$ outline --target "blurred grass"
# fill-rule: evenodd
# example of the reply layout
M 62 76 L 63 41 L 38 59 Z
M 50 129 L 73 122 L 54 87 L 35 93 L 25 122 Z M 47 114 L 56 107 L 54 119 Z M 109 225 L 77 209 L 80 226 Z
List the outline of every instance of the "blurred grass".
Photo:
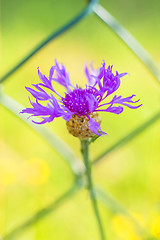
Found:
M 55 58 L 66 66 L 74 83 L 80 82 L 84 85 L 85 77 L 83 71 L 84 63 L 94 61 L 95 67 L 99 67 L 103 58 L 109 64 L 114 64 L 114 70 L 130 73 L 123 79 L 119 94 L 126 96 L 135 93 L 141 100 L 143 107 L 135 111 L 125 110 L 121 116 L 115 116 L 111 114 L 102 114 L 102 129 L 108 132 L 108 136 L 100 139 L 91 147 L 91 155 L 92 159 L 99 155 L 105 149 L 157 112 L 160 106 L 159 87 L 149 72 L 114 34 L 92 14 L 75 27 L 49 44 L 5 82 L 5 92 L 25 106 L 29 106 L 27 93 L 23 86 L 38 82 L 37 67 L 38 65 L 43 73 L 48 74 L 49 69 L 53 64 Z M 37 210 L 45 206 L 55 199 L 72 184 L 73 177 L 64 161 L 41 139 L 8 112 L 0 105 L 0 165 L 1 169 L 0 184 L 0 233 L 4 234 L 31 215 Z M 115 195 L 127 208 L 139 214 L 148 229 L 154 229 L 153 225 L 159 214 L 158 206 L 160 195 L 159 186 L 160 150 L 159 146 L 160 138 L 160 123 L 158 122 L 122 148 L 110 154 L 99 164 L 94 169 L 94 180 Z M 41 40 L 52 31 L 57 29 L 74 16 L 85 6 L 85 1 L 62 0 L 58 1 L 20 1 L 2 0 L 2 20 L 1 24 L 2 34 L 3 59 L 0 74 L 3 74 L 16 63 L 32 48 Z M 71 239 L 98 239 L 90 205 L 87 195 L 82 192 L 71 200 L 54 214 L 34 226 L 17 239 Z M 160 38 L 159 27 L 159 16 L 160 1 L 125 1 L 117 1 L 101 1 L 102 5 L 108 9 L 140 42 L 160 64 L 159 45 Z M 21 177 L 26 170 L 26 164 L 33 158 L 40 159 L 45 162 L 50 170 L 50 174 L 45 182 L 35 185 Z M 47 125 L 73 148 L 79 157 L 80 151 L 79 141 L 68 134 L 63 120 L 56 119 L 53 123 Z M 112 217 L 102 206 L 101 211 L 108 238 L 117 240 L 122 239 L 131 240 L 117 231 L 111 221 Z M 33 170 L 38 171 L 34 165 Z

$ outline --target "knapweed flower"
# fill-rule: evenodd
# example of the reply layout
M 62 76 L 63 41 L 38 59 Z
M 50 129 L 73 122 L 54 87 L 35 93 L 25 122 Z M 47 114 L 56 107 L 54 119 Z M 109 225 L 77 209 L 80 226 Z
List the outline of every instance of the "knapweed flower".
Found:
M 61 65 L 55 60 L 55 65 L 51 67 L 48 78 L 42 74 L 38 67 L 38 73 L 41 83 L 31 85 L 35 88 L 35 90 L 31 88 L 27 87 L 26 88 L 31 94 L 35 98 L 35 102 L 33 102 L 29 99 L 32 106 L 33 107 L 24 109 L 21 113 L 27 113 L 32 115 L 30 116 L 40 116 L 42 119 L 41 123 L 33 120 L 32 121 L 37 124 L 42 124 L 53 121 L 54 118 L 61 117 L 67 121 L 67 128 L 71 134 L 82 139 L 93 137 L 95 134 L 100 136 L 106 133 L 101 130 L 100 126 L 101 120 L 97 112 L 108 112 L 116 114 L 122 113 L 124 106 L 135 109 L 142 105 L 135 106 L 134 104 L 140 100 L 134 101 L 132 100 L 135 95 L 123 98 L 122 96 L 114 96 L 111 101 L 107 102 L 102 102 L 105 100 L 119 88 L 120 84 L 120 79 L 128 73 L 123 73 L 119 74 L 117 71 L 114 75 L 112 71 L 113 66 L 108 66 L 107 69 L 104 60 L 101 66 L 98 70 L 94 70 L 92 66 L 91 73 L 86 65 L 85 69 L 85 73 L 88 79 L 88 83 L 85 88 L 82 88 L 77 85 L 73 86 L 70 80 L 69 75 L 66 71 L 65 67 Z M 63 97 L 55 90 L 54 85 L 55 82 L 63 86 L 66 90 Z

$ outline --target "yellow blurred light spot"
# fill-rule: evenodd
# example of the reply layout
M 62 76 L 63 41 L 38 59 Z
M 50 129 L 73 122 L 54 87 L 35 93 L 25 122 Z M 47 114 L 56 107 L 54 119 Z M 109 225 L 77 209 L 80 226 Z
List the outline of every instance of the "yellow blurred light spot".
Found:
M 130 219 L 128 217 L 121 214 L 117 214 L 119 215 L 114 216 L 112 220 L 113 229 L 116 234 L 121 238 L 124 240 L 140 240 L 140 238 L 137 234 L 134 228 L 134 226 Z
M 37 158 L 34 158 L 30 159 L 24 164 L 22 172 L 22 177 L 23 181 L 27 183 L 35 186 L 43 184 L 45 184 L 48 180 L 50 174 L 50 170 L 48 164 L 44 160 Z
M 160 216 L 157 216 L 153 222 L 151 227 L 152 229 L 152 231 L 153 235 L 159 239 L 160 239 Z
M 15 181 L 16 183 L 17 177 L 17 171 L 11 161 L 7 159 L 2 160 L 4 161 L 1 160 L 0 165 L 0 186 L 7 186 L 13 184 Z
M 130 211 L 132 212 L 130 212 L 134 219 L 138 222 L 140 226 L 145 227 L 146 223 L 144 217 L 140 214 L 136 212 Z

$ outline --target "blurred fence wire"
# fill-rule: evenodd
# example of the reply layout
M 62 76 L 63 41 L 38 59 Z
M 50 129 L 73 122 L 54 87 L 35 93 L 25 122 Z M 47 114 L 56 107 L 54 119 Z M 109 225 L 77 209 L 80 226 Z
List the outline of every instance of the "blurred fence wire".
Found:
M 59 153 L 62 158 L 67 162 L 71 170 L 75 176 L 75 182 L 68 191 L 62 194 L 58 199 L 53 201 L 50 205 L 40 210 L 28 219 L 21 225 L 16 227 L 4 236 L 4 240 L 14 239 L 18 234 L 22 233 L 25 229 L 31 226 L 42 219 L 62 205 L 69 198 L 79 190 L 86 186 L 83 182 L 83 176 L 85 169 L 83 164 L 73 152 L 72 149 L 57 136 L 46 127 L 35 126 L 30 120 L 19 114 L 20 110 L 25 108 L 9 96 L 3 93 L 2 86 L 0 89 L 0 103 L 13 114 L 27 124 L 46 140 L 47 143 Z M 38 52 L 45 46 L 60 35 L 68 31 L 85 17 L 89 17 L 90 13 L 94 14 L 113 30 L 125 44 L 129 49 L 133 51 L 136 56 L 144 63 L 147 68 L 154 76 L 156 80 L 160 82 L 160 71 L 157 65 L 151 56 L 125 28 L 119 24 L 119 22 L 106 10 L 98 3 L 98 0 L 90 0 L 87 6 L 76 16 L 70 21 L 55 32 L 52 33 L 47 37 L 34 49 L 26 56 L 16 65 L 3 76 L 0 79 L 0 83 L 2 83 L 10 77 L 24 64 L 26 64 L 29 59 Z M 110 212 L 115 211 L 120 212 L 129 217 L 136 225 L 142 237 L 146 239 L 156 239 L 147 231 L 141 228 L 139 223 L 129 214 L 125 207 L 124 207 L 114 199 L 114 197 L 107 193 L 98 186 L 96 190 L 97 194 L 97 200 L 104 204 Z M 130 141 L 139 134 L 160 119 L 160 111 L 153 116 L 148 119 L 136 129 L 114 144 L 108 149 L 107 149 L 102 153 L 97 158 L 92 161 L 93 166 L 98 162 L 105 156 Z M 63 153 L 61 150 L 62 148 L 66 150 Z

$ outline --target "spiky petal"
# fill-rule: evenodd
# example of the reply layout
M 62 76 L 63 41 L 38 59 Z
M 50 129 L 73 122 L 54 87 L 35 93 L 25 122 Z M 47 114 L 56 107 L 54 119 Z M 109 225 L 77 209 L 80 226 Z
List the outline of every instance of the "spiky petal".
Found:
M 21 113 L 27 113 L 34 117 L 35 116 L 39 116 L 42 118 L 42 122 L 32 121 L 38 124 L 42 124 L 53 121 L 54 118 L 61 117 L 68 122 L 74 116 L 75 119 L 80 118 L 88 119 L 88 127 L 92 133 L 100 136 L 106 134 L 106 133 L 101 130 L 100 125 L 100 121 L 96 121 L 94 114 L 101 111 L 106 112 L 117 114 L 123 113 L 124 107 L 134 109 L 138 108 L 143 104 L 135 105 L 139 100 L 134 101 L 133 99 L 135 95 L 132 95 L 128 97 L 116 96 L 118 95 L 113 96 L 112 100 L 108 102 L 102 103 L 107 97 L 115 92 L 119 87 L 121 82 L 120 79 L 128 73 L 123 73 L 119 74 L 116 70 L 116 74 L 113 74 L 113 66 L 109 66 L 106 68 L 105 62 L 102 63 L 102 67 L 96 70 L 92 67 L 91 74 L 86 65 L 85 69 L 85 73 L 87 77 L 89 83 L 86 87 L 82 89 L 77 86 L 73 86 L 70 80 L 69 75 L 63 65 L 60 65 L 55 59 L 55 65 L 51 67 L 48 78 L 42 74 L 38 67 L 38 74 L 41 82 L 37 84 L 32 84 L 35 90 L 31 88 L 27 87 L 26 88 L 31 94 L 35 98 L 36 102 L 30 101 L 32 108 L 28 108 L 24 109 Z M 63 98 L 54 88 L 54 82 L 56 82 L 63 86 L 67 91 Z M 79 133 L 79 136 L 91 136 L 92 134 L 88 135 Z M 43 101 L 43 105 L 39 102 L 39 101 Z M 84 131 L 84 129 L 80 127 L 81 131 Z M 59 99 L 55 98 L 55 94 Z M 93 117 L 90 117 L 92 113 Z M 50 90 L 50 93 L 47 91 Z

